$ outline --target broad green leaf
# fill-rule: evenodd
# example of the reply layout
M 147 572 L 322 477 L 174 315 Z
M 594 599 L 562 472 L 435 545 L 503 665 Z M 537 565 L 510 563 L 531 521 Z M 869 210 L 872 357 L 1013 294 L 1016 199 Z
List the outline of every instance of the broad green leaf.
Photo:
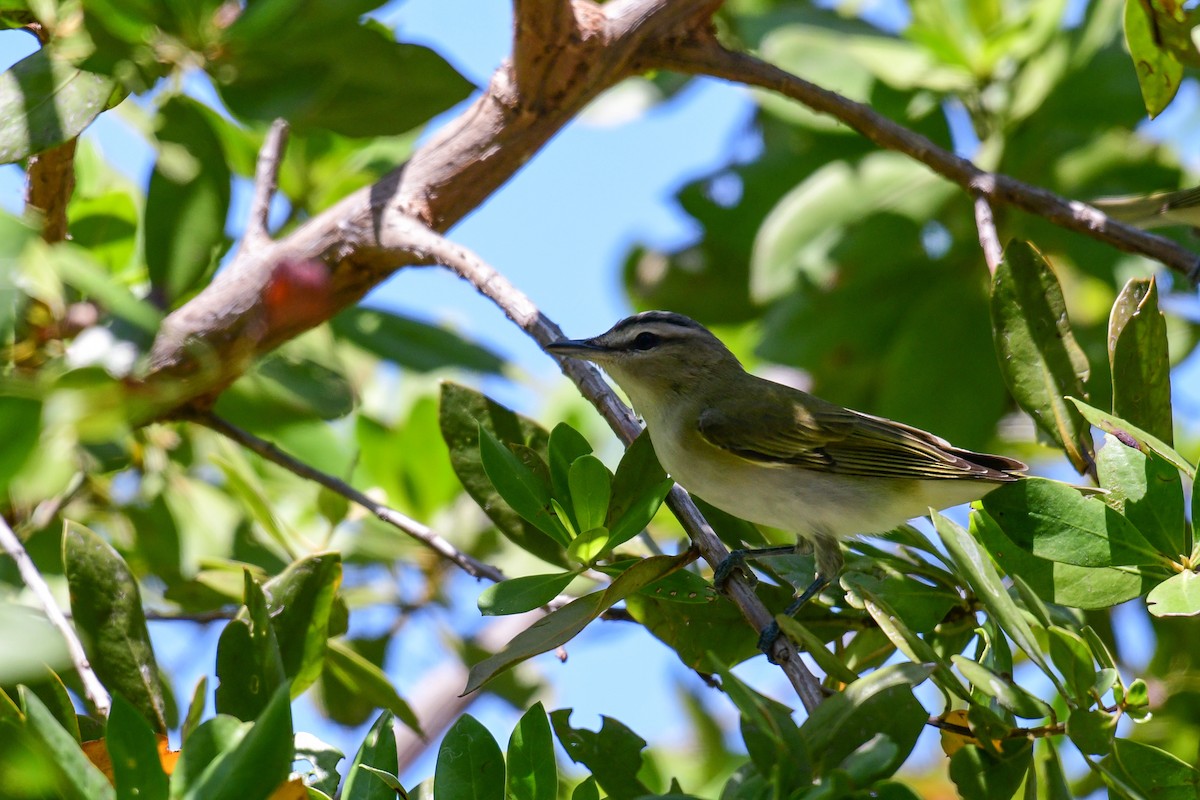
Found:
M 216 759 L 224 753 L 233 750 L 245 735 L 251 725 L 229 715 L 218 714 L 200 724 L 188 739 L 170 779 L 173 799 L 178 798 L 190 787 L 195 784 Z
M 71 661 L 64 639 L 61 634 L 50 622 L 43 612 L 14 602 L 0 603 L 0 642 L 21 642 L 23 646 L 0 648 L 0 686 L 12 686 L 18 683 L 36 681 L 45 676 L 47 668 L 55 671 L 71 669 Z
M 778 614 L 775 618 L 782 632 L 800 646 L 801 651 L 807 653 L 824 673 L 838 682 L 849 684 L 858 679 L 858 675 L 847 667 L 839 657 L 826 648 L 825 644 L 794 617 Z
M 527 467 L 517 455 L 498 440 L 480 422 L 479 433 L 480 462 L 486 475 L 502 498 L 527 521 L 564 546 L 569 543 L 567 532 L 551 509 L 551 498 L 549 486 L 539 475 Z
M 19 472 L 27 459 L 39 442 L 41 431 L 42 404 L 38 399 L 10 396 L 0 396 L 0 440 L 6 443 L 0 450 L 0 492 L 5 492 L 10 479 Z
M 509 579 L 488 587 L 482 592 L 478 600 L 479 611 L 484 615 L 504 615 L 522 613 L 541 606 L 558 596 L 577 575 L 576 571 L 549 574 L 524 576 Z
M 214 694 L 217 713 L 231 715 L 243 720 L 252 720 L 260 715 L 287 679 L 264 591 L 247 569 L 243 573 L 244 611 L 226 625 L 218 641 L 216 671 L 219 682 Z
M 263 586 L 285 673 L 291 681 L 293 696 L 298 697 L 318 678 L 323 666 L 327 639 L 330 635 L 330 619 L 342 576 L 341 556 L 336 551 L 309 555 L 293 563 Z
M 252 518 L 266 535 L 264 543 L 282 560 L 294 558 L 296 547 L 294 543 L 298 538 L 276 514 L 261 481 L 241 452 L 229 447 L 224 455 L 214 455 L 210 461 L 224 473 L 227 489 L 231 497 L 241 501 Z
M 33 692 L 21 687 L 18 699 L 25 712 L 25 726 L 53 755 L 53 762 L 61 779 L 56 783 L 61 796 L 70 800 L 116 800 L 116 794 L 106 778 L 91 762 L 80 748 L 78 741 L 61 726 L 46 707 Z
M 1020 575 L 1022 580 L 1045 601 L 1082 609 L 1107 608 L 1142 595 L 1156 583 L 1158 571 L 1134 567 L 1088 568 L 1052 561 L 1034 556 L 1016 544 L 985 511 L 978 510 L 971 514 L 971 533 L 981 541 L 997 564 L 1009 575 Z
M 550 471 L 552 494 L 557 498 L 566 499 L 570 497 L 569 472 L 572 464 L 582 456 L 591 454 L 593 449 L 584 436 L 566 423 L 560 423 L 551 431 L 548 446 L 548 462 Z M 566 508 L 569 518 L 575 530 L 582 530 L 571 508 Z
M 441 387 L 439 421 L 442 434 L 450 453 L 450 461 L 455 473 L 467 492 L 497 526 L 501 533 L 523 549 L 551 564 L 564 568 L 571 566 L 562 543 L 543 534 L 538 528 L 527 522 L 502 499 L 481 466 L 479 430 L 481 426 L 502 442 L 526 445 L 541 453 L 545 453 L 548 434 L 532 420 L 519 416 L 476 391 L 450 382 L 444 382 Z
M 1106 432 L 1103 445 L 1097 455 L 1097 474 L 1100 484 L 1107 492 L 1102 499 L 1135 526 L 1157 551 L 1168 558 L 1177 558 L 1186 552 L 1186 530 L 1183 485 L 1177 468 L 1152 452 L 1148 454 L 1135 447 L 1129 447 L 1111 434 Z
M 967 680 L 971 682 L 975 689 L 990 697 L 1017 716 L 1029 719 L 1042 719 L 1052 715 L 1052 710 L 1049 704 L 1034 696 L 1018 685 L 1010 678 L 1005 678 L 976 662 L 956 654 L 951 656 L 951 660 Z
M 1086 471 L 1093 457 L 1090 434 L 1083 418 L 1064 398 L 1068 396 L 1084 396 L 1084 386 L 1089 370 L 1086 356 L 1076 342 L 1068 320 L 1061 287 L 1046 259 L 1029 243 L 1013 239 L 1008 245 L 993 278 L 991 308 L 995 346 L 1004 378 L 1014 398 L 1044 432 L 1063 448 L 1077 471 Z
M 277 787 L 287 779 L 292 765 L 294 749 L 289 687 L 281 684 L 254 723 L 246 725 L 244 734 L 231 749 L 226 749 L 213 759 L 194 782 L 188 784 L 188 791 L 182 795 L 182 800 L 267 800 Z
M 1190 800 L 1200 792 L 1200 770 L 1171 754 L 1151 745 L 1118 737 L 1113 743 L 1112 751 L 1100 763 L 1127 784 L 1147 797 L 1175 800 Z
M 668 479 L 666 473 L 661 466 L 654 451 L 648 432 L 643 430 L 626 449 L 614 475 L 612 485 L 612 498 L 606 523 L 611 530 L 615 530 L 619 521 L 628 515 L 634 505 L 644 498 L 648 487 L 655 486 Z
M 1073 397 L 1068 397 L 1088 422 L 1106 433 L 1110 433 L 1127 446 L 1136 447 L 1146 453 L 1155 453 L 1175 466 L 1190 479 L 1195 479 L 1197 472 L 1196 467 L 1186 460 L 1172 447 L 1151 434 L 1122 419 L 1095 408 Z
M 642 532 L 654 517 L 674 485 L 674 480 L 666 479 L 656 484 L 649 485 L 637 496 L 633 498 L 624 514 L 615 521 L 610 531 L 608 548 L 612 549 L 635 537 Z
M 603 527 L 597 527 L 580 532 L 570 543 L 567 551 L 575 560 L 584 565 L 592 565 L 609 547 L 609 531 Z
M 654 636 L 671 648 L 683 664 L 692 669 L 707 670 L 710 653 L 725 664 L 738 664 L 762 653 L 756 646 L 757 633 L 747 625 L 737 606 L 724 596 L 718 595 L 702 603 L 683 603 L 651 596 L 644 592 L 635 592 L 626 598 L 625 605 L 630 614 Z M 780 597 L 780 605 L 786 604 L 786 598 Z
M 1064 678 L 1076 699 L 1082 704 L 1088 704 L 1091 690 L 1096 679 L 1096 670 L 1089 647 L 1082 637 L 1064 628 L 1055 626 L 1048 629 L 1049 641 L 1049 651 L 1052 661 Z
M 482 345 L 471 342 L 449 329 L 379 309 L 355 306 L 342 311 L 329 321 L 336 336 L 399 366 L 419 372 L 427 372 L 448 367 L 453 367 L 491 374 L 499 373 L 504 362 L 502 358 Z
M 69 586 L 74 623 L 88 643 L 89 660 L 97 675 L 112 693 L 124 696 L 158 732 L 165 733 L 163 689 L 144 615 L 138 583 L 119 554 L 93 531 L 73 521 L 66 521 L 63 534 L 63 562 Z
M 1034 769 L 1036 774 L 1030 776 L 1030 780 L 1036 777 L 1037 787 L 1040 791 L 1039 797 L 1048 800 L 1073 800 L 1074 795 L 1069 788 L 1062 764 L 1052 741 L 1048 738 L 1037 743 L 1034 752 Z
M 558 793 L 558 777 L 551 729 L 544 707 L 538 701 L 520 719 L 510 737 L 507 752 L 506 800 L 556 800 Z
M 1147 113 L 1153 119 L 1171 103 L 1179 88 L 1183 75 L 1184 66 L 1161 41 L 1147 4 L 1139 0 L 1129 0 L 1125 3 L 1124 26 L 1126 42 L 1132 58 Z
M 301 732 L 295 737 L 295 762 L 305 762 L 309 765 L 307 769 L 297 766 L 293 769 L 290 780 L 300 779 L 310 791 L 310 795 L 316 800 L 331 799 L 336 795 L 341 779 L 337 766 L 346 757 L 341 750 L 309 733 Z M 322 794 L 312 795 L 313 790 Z
M 1170 366 L 1166 320 L 1159 308 L 1157 287 L 1154 278 L 1142 279 L 1133 278 L 1128 281 L 1113 305 L 1109 322 L 1108 348 L 1112 377 L 1114 415 L 1126 419 L 1170 445 L 1173 444 L 1173 420 L 1171 404 Z
M 260 432 L 271 432 L 299 422 L 315 420 L 331 420 L 343 417 L 353 411 L 356 401 L 354 391 L 346 377 L 338 371 L 310 359 L 275 354 L 264 359 L 221 394 L 214 408 L 219 415 L 238 425 Z
M 1178 616 L 1195 616 L 1200 613 L 1200 575 L 1193 571 L 1187 570 L 1168 578 L 1149 592 L 1146 599 L 1149 612 L 1157 617 Z
M 568 473 L 568 482 L 574 515 L 580 531 L 586 531 L 604 526 L 612 491 L 613 476 L 599 459 L 591 455 L 582 455 L 571 464 Z
M 630 594 L 685 565 L 691 559 L 688 553 L 678 556 L 659 556 L 645 559 L 627 570 L 606 589 L 579 598 L 543 617 L 515 637 L 499 652 L 475 664 L 471 668 L 464 694 L 474 691 L 501 672 L 531 657 L 555 648 L 567 642 L 604 611 Z
M 1089 754 L 1107 754 L 1111 749 L 1116 730 L 1117 716 L 1100 709 L 1088 709 L 1082 705 L 1071 710 L 1066 721 L 1066 732 L 1071 741 L 1083 752 Z
M 1053 561 L 1093 568 L 1117 566 L 1165 566 L 1165 559 L 1125 517 L 1096 497 L 1086 497 L 1077 490 L 1061 482 L 1037 478 L 1028 478 L 1002 486 L 985 496 L 982 502 L 984 508 L 1012 540 L 1035 556 Z
M 190 736 L 200 724 L 203 718 L 207 699 L 208 675 L 202 675 L 198 680 L 194 689 L 181 729 L 181 740 L 185 744 Z
M 857 588 L 869 588 L 873 597 L 885 602 L 892 613 L 903 619 L 906 626 L 919 633 L 928 633 L 941 623 L 952 607 L 961 603 L 959 595 L 942 586 L 933 586 L 907 577 L 891 576 L 877 578 L 860 573 L 848 573 L 850 592 Z M 849 602 L 857 607 L 861 607 L 851 593 L 847 598 Z
M 139 712 L 120 695 L 114 695 L 112 708 L 107 723 L 105 740 L 112 763 L 113 774 L 118 800 L 166 800 L 168 793 L 168 778 L 163 770 L 155 733 Z
M 600 800 L 599 790 L 594 777 L 590 776 L 588 778 L 576 786 L 572 792 L 571 800 Z
M 164 307 L 172 307 L 201 286 L 214 269 L 226 245 L 225 226 L 231 196 L 231 175 L 219 140 L 195 101 L 178 94 L 158 109 L 163 123 L 157 133 L 160 149 L 147 191 L 144 233 L 145 258 L 155 299 Z
M 355 689 L 357 694 L 380 708 L 390 711 L 402 722 L 416 733 L 423 735 L 418 719 L 408 704 L 398 693 L 381 668 L 357 653 L 341 640 L 332 639 L 328 641 L 326 653 L 326 668 L 332 671 L 349 687 Z
M 388 793 L 382 796 L 388 800 L 397 797 L 401 800 L 408 800 L 409 796 L 403 787 L 398 777 L 393 773 L 366 765 L 362 765 L 358 768 L 365 773 L 376 777 L 383 787 L 387 787 Z M 426 782 L 431 783 L 432 779 Z
M 360 3 L 325 3 L 307 7 L 301 15 L 288 0 L 268 0 L 254 4 L 228 28 L 221 57 L 208 64 L 222 97 L 235 115 L 264 122 L 283 116 L 300 132 L 321 127 L 350 137 L 385 136 L 404 133 L 457 104 L 471 93 L 473 86 L 431 48 L 396 42 L 393 33 L 376 21 L 361 21 Z M 393 80 L 380 83 L 379 75 L 393 76 Z M 346 53 L 355 53 L 353 60 L 338 58 Z
M 107 107 L 114 94 L 114 83 L 105 77 L 78 69 L 53 47 L 43 47 L 0 74 L 0 164 L 15 163 L 76 137 Z
M 643 761 L 642 751 L 647 746 L 645 741 L 622 723 L 607 716 L 601 716 L 601 727 L 598 732 L 572 727 L 570 723 L 572 709 L 559 709 L 550 713 L 550 722 L 560 743 L 573 763 L 582 763 L 591 773 L 597 784 L 612 798 L 633 798 L 651 794 L 651 790 L 637 777 Z
M 467 800 L 502 800 L 505 796 L 505 764 L 499 745 L 485 727 L 469 714 L 463 714 L 446 733 L 439 748 L 434 779 L 434 796 Z
M 710 656 L 708 660 L 709 667 L 721 677 L 723 689 L 740 712 L 740 731 L 751 761 L 761 775 L 769 775 L 776 785 L 804 785 L 812 782 L 813 773 L 812 755 L 792 716 L 792 709 L 750 688 L 714 657 Z
M 977 746 L 967 745 L 958 750 L 950 759 L 949 774 L 963 800 L 990 800 L 1013 797 L 1027 773 L 1032 758 L 1033 748 L 1031 742 L 1018 740 L 1004 743 L 1004 748 L 1001 755 L 994 755 Z
M 381 713 L 372 726 L 347 770 L 345 784 L 342 791 L 342 800 L 395 800 L 396 792 L 377 775 L 365 768 L 381 771 L 392 776 L 399 772 L 399 768 L 392 714 L 386 710 Z

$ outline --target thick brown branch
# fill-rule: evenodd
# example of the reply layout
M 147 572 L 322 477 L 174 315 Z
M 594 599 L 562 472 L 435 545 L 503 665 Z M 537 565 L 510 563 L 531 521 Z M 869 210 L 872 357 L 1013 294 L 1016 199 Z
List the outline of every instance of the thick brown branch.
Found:
M 60 145 L 32 156 L 28 162 L 25 201 L 27 209 L 35 209 L 42 214 L 42 239 L 51 243 L 62 241 L 67 237 L 67 207 L 75 188 L 74 158 L 78 139 L 73 138 Z
M 536 308 L 532 301 L 492 267 L 472 252 L 414 221 L 397 226 L 396 233 L 406 246 L 427 260 L 442 264 L 490 299 L 515 323 L 542 346 L 564 338 L 560 328 Z M 583 396 L 591 402 L 622 440 L 628 445 L 643 429 L 630 409 L 624 405 L 591 364 L 564 358 L 560 364 L 563 372 L 575 382 Z M 702 556 L 713 568 L 730 554 L 685 491 L 676 485 L 668 497 L 668 505 L 679 519 Z M 781 666 L 806 708 L 811 711 L 822 701 L 823 695 L 818 681 L 807 669 L 785 637 L 778 637 L 771 655 Z M 724 589 L 754 629 L 759 632 L 773 620 L 771 615 L 742 576 L 736 573 Z
M 994 203 L 1006 203 L 1035 214 L 1061 227 L 1084 234 L 1124 251 L 1139 254 L 1156 260 L 1192 281 L 1196 278 L 1198 255 L 1167 239 L 1122 223 L 1081 202 L 1068 200 L 1049 191 L 1002 174 L 987 173 L 968 161 L 936 145 L 931 140 L 898 124 L 864 105 L 822 88 L 748 54 L 729 51 L 711 37 L 670 44 L 649 59 L 661 67 L 694 74 L 704 74 L 775 91 L 846 124 L 882 148 L 904 153 L 972 194 Z

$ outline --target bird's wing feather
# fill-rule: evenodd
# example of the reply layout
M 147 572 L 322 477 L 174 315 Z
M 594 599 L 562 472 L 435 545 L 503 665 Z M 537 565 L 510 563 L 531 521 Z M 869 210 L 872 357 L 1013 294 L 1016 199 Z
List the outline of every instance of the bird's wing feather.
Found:
M 735 414 L 727 406 L 717 405 L 703 411 L 698 420 L 698 432 L 710 444 L 750 461 L 766 465 L 797 466 L 818 471 L 873 478 L 962 479 L 978 478 L 1002 481 L 1014 479 L 1005 470 L 1024 467 L 1017 461 L 963 451 L 936 436 L 907 425 L 849 410 L 782 386 L 764 394 L 762 401 L 749 406 L 739 403 Z M 997 468 L 971 461 L 973 455 Z

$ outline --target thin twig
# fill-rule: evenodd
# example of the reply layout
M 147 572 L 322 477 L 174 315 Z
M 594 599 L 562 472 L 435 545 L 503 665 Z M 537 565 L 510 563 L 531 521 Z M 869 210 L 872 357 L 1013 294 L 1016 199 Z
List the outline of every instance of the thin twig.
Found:
M 560 328 L 537 309 L 533 302 L 490 265 L 468 249 L 449 240 L 415 220 L 410 219 L 393 226 L 391 233 L 401 243 L 426 259 L 435 261 L 470 283 L 482 294 L 490 299 L 517 325 L 543 346 L 563 338 Z M 628 445 L 643 429 L 630 409 L 625 406 L 590 363 L 564 359 L 559 362 L 563 372 L 575 382 L 583 396 L 592 403 L 622 440 Z M 707 562 L 714 567 L 728 557 L 728 551 L 683 489 L 676 485 L 668 496 L 668 503 Z M 771 655 L 781 666 L 806 708 L 811 712 L 824 698 L 820 685 L 784 637 L 778 637 Z M 755 630 L 760 631 L 772 621 L 772 616 L 754 593 L 750 584 L 739 574 L 726 583 L 725 590 Z
M 323 472 L 284 452 L 274 445 L 207 411 L 190 416 L 190 420 L 209 428 L 253 451 L 265 459 L 299 476 L 315 482 L 367 509 L 381 520 L 426 545 L 473 577 L 498 582 L 506 579 L 501 571 L 460 551 L 430 528 L 369 497 L 338 478 Z
M 658 51 L 646 54 L 647 64 L 693 74 L 703 74 L 770 90 L 798 101 L 816 111 L 830 115 L 883 148 L 904 153 L 975 196 L 981 196 L 994 203 L 1010 204 L 1039 216 L 1054 224 L 1086 235 L 1122 250 L 1152 258 L 1190 279 L 1196 278 L 1197 255 L 1172 241 L 1112 219 L 1094 207 L 1078 201 L 1067 200 L 1046 189 L 1032 185 L 1003 174 L 985 172 L 971 162 L 940 147 L 931 140 L 877 113 L 870 107 L 823 88 L 753 56 L 724 48 L 713 36 L 661 42 Z
M 994 276 L 1003 256 L 1003 252 L 995 225 L 991 206 L 983 195 L 977 195 L 974 199 L 974 209 L 979 241 L 981 246 L 989 273 Z
M 58 605 L 49 587 L 32 561 L 20 540 L 0 516 L 0 544 L 15 561 L 24 582 L 38 599 L 52 625 L 57 628 L 64 637 L 71 660 L 83 684 L 85 695 L 100 715 L 107 718 L 111 705 L 111 697 L 92 669 L 82 644 L 73 628 Z
M 288 138 L 289 126 L 286 120 L 280 118 L 273 121 L 267 133 L 259 152 L 256 165 L 253 193 L 243 241 L 243 247 L 253 247 L 270 239 L 269 226 L 269 215 L 270 205 L 278 186 L 278 177 Z

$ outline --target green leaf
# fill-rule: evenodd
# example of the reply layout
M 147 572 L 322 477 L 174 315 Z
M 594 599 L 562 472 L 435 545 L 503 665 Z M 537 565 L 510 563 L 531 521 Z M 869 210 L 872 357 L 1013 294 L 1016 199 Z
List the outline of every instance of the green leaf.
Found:
M 169 788 L 167 775 L 163 771 L 155 733 L 137 710 L 120 695 L 114 695 L 112 708 L 107 723 L 105 740 L 112 765 L 114 781 L 118 800 L 166 800 Z
M 165 733 L 163 688 L 145 620 L 138 583 L 119 554 L 93 531 L 73 521 L 66 521 L 63 534 L 63 562 L 69 587 L 74 623 L 89 643 L 87 650 L 90 662 L 98 677 L 111 692 L 126 697 L 158 732 Z
M 569 473 L 572 464 L 582 456 L 591 454 L 593 449 L 584 436 L 566 423 L 559 423 L 551 431 L 548 446 L 548 461 L 550 470 L 552 494 L 557 498 L 565 499 L 570 497 Z M 577 520 L 572 514 L 569 518 L 575 530 L 582 530 Z M 571 514 L 571 509 L 566 510 Z
M 101 76 L 78 69 L 52 46 L 45 46 L 22 59 L 0 75 L 0 164 L 15 163 L 76 137 L 106 108 L 114 92 L 113 82 Z
M 498 374 L 505 362 L 499 355 L 479 344 L 468 341 L 449 329 L 383 310 L 354 306 L 342 311 L 329 321 L 336 336 L 401 367 L 420 372 L 428 372 L 449 367 L 465 369 L 487 374 Z
M 1084 705 L 1088 704 L 1096 677 L 1096 671 L 1089 646 L 1079 635 L 1058 626 L 1048 628 L 1049 640 L 1049 650 L 1051 659 L 1065 679 L 1075 698 Z
M 285 684 L 278 687 L 256 721 L 239 729 L 245 734 L 237 737 L 233 748 L 225 748 L 209 762 L 195 781 L 189 782 L 181 800 L 266 800 L 288 776 L 291 768 L 294 749 L 289 687 Z
M 671 648 L 685 666 L 702 671 L 708 669 L 709 654 L 715 655 L 722 663 L 738 664 L 761 653 L 756 644 L 757 635 L 746 623 L 736 605 L 722 595 L 712 596 L 711 591 L 702 596 L 709 599 L 700 603 L 684 603 L 648 595 L 646 591 L 636 592 L 626 598 L 625 605 L 630 614 L 654 636 Z M 782 597 L 780 605 L 787 601 Z
M 580 531 L 586 531 L 604 526 L 612 491 L 613 476 L 599 459 L 591 455 L 582 455 L 571 464 L 568 473 L 568 482 L 574 515 Z
M 1101 499 L 1136 526 L 1155 549 L 1164 556 L 1174 558 L 1186 552 L 1186 530 L 1183 485 L 1177 468 L 1154 453 L 1143 453 L 1139 448 L 1127 446 L 1111 434 L 1106 433 L 1104 443 L 1097 456 L 1097 474 L 1101 486 L 1109 492 Z
M 576 786 L 572 792 L 571 800 L 600 800 L 599 790 L 594 777 L 590 776 L 588 778 Z
M 1157 287 L 1154 278 L 1128 280 L 1114 303 L 1109 322 L 1108 347 L 1112 378 L 1114 415 L 1126 419 L 1170 445 L 1173 441 L 1173 422 L 1171 400 L 1170 367 L 1166 321 L 1159 308 Z
M 556 800 L 558 793 L 558 779 L 555 755 L 550 725 L 543 705 L 538 701 L 523 715 L 514 729 L 508 744 L 505 800 Z
M 356 399 L 354 391 L 346 377 L 338 371 L 310 359 L 276 354 L 261 361 L 220 395 L 214 408 L 217 414 L 236 424 L 258 432 L 274 432 L 299 422 L 339 419 L 354 410 Z
M 576 571 L 548 574 L 524 576 L 506 580 L 488 587 L 482 592 L 478 600 L 479 611 L 485 616 L 523 613 L 542 606 L 559 595 L 576 576 Z
M 1180 616 L 1195 616 L 1200 613 L 1200 575 L 1193 571 L 1188 570 L 1169 577 L 1150 591 L 1146 599 L 1149 612 L 1157 617 Z
M 949 775 L 963 800 L 990 800 L 1013 797 L 1027 773 L 1032 758 L 1033 748 L 1029 741 L 1006 742 L 1003 754 L 995 755 L 973 745 L 964 746 L 950 758 Z
M 1165 559 L 1125 517 L 1096 497 L 1086 497 L 1077 490 L 1058 481 L 1036 478 L 1026 478 L 1003 486 L 985 496 L 982 502 L 984 508 L 1015 543 L 1035 556 L 1053 561 L 1093 568 L 1117 566 L 1165 566 Z
M 356 690 L 356 694 L 377 706 L 393 713 L 398 719 L 415 732 L 423 736 L 419 721 L 409 705 L 398 693 L 381 668 L 354 651 L 340 639 L 330 639 L 327 644 L 326 657 L 326 668 L 332 671 L 349 687 Z
M 1119 738 L 1113 742 L 1112 752 L 1099 762 L 1132 788 L 1139 791 L 1144 797 L 1168 800 L 1190 800 L 1200 794 L 1200 771 L 1175 756 L 1149 744 Z
M 1061 288 L 1047 260 L 1029 243 L 1013 239 L 1008 245 L 993 278 L 991 308 L 995 346 L 1004 378 L 1015 400 L 1054 441 L 1062 447 L 1077 470 L 1085 472 L 1093 459 L 1090 433 L 1080 413 L 1064 400 L 1066 396 L 1085 396 L 1084 386 L 1089 370 L 1087 358 L 1076 342 L 1067 317 Z
M 608 548 L 612 549 L 640 534 L 651 521 L 674 486 L 674 480 L 666 479 L 656 484 L 649 485 L 637 496 L 633 498 L 626 511 L 614 524 L 610 531 Z
M 956 654 L 951 656 L 952 661 L 966 679 L 971 682 L 974 688 L 994 700 L 1017 716 L 1029 719 L 1039 719 L 1050 717 L 1053 712 L 1049 705 L 1013 682 L 1012 678 L 1000 675 L 978 663 Z
M 1153 452 L 1172 464 L 1189 478 L 1194 480 L 1197 474 L 1197 469 L 1168 444 L 1128 422 L 1091 406 L 1073 397 L 1068 397 L 1088 422 L 1105 432 L 1113 435 L 1127 446 L 1136 447 L 1144 453 Z
M 1034 757 L 1034 765 L 1035 774 L 1030 776 L 1031 782 L 1035 777 L 1040 799 L 1048 800 L 1073 800 L 1074 795 L 1070 790 L 1060 759 L 1052 741 L 1048 739 L 1044 739 L 1035 746 Z
M 347 771 L 345 784 L 342 791 L 342 800 L 395 800 L 397 792 L 379 775 L 379 771 L 393 777 L 400 771 L 391 711 L 383 711 L 376 720 L 367 734 Z
M 654 451 L 648 432 L 643 430 L 626 449 L 614 475 L 612 485 L 612 497 L 606 524 L 611 530 L 616 531 L 621 521 L 628 517 L 635 506 L 644 505 L 648 488 L 669 480 Z
M 441 387 L 439 421 L 442 434 L 450 453 L 450 462 L 463 487 L 496 525 L 503 535 L 528 552 L 556 566 L 567 568 L 571 566 L 562 543 L 545 535 L 537 528 L 523 519 L 498 493 L 482 467 L 480 456 L 480 426 L 500 441 L 530 446 L 539 453 L 545 453 L 548 434 L 532 420 L 519 416 L 476 391 L 450 382 L 444 382 Z
M 22 686 L 19 691 L 19 701 L 24 710 L 26 727 L 50 752 L 60 780 L 56 783 L 61 795 L 73 800 L 115 800 L 116 794 L 108 780 L 91 762 L 80 748 L 78 741 L 62 727 L 36 695 Z
M 609 547 L 609 531 L 603 527 L 597 527 L 580 532 L 569 544 L 568 553 L 581 564 L 591 566 Z
M 769 776 L 776 785 L 801 785 L 812 783 L 813 775 L 812 755 L 804 738 L 792 717 L 792 709 L 750 688 L 714 657 L 709 656 L 708 667 L 721 677 L 723 688 L 740 713 L 740 730 L 749 756 L 755 768 L 764 776 Z
M 500 747 L 487 729 L 469 714 L 463 714 L 447 732 L 439 748 L 434 779 L 434 796 L 467 800 L 503 800 L 505 792 L 505 765 Z
M 218 641 L 216 671 L 219 682 L 214 693 L 217 713 L 231 715 L 243 720 L 250 720 L 259 716 L 286 680 L 286 676 L 264 592 L 247 569 L 243 571 L 243 580 L 245 608 L 241 614 L 227 624 Z
M 263 586 L 285 673 L 291 682 L 293 697 L 298 697 L 319 677 L 324 663 L 326 642 L 330 635 L 330 620 L 335 598 L 342 579 L 341 555 L 335 551 L 310 555 L 290 565 Z
M 181 739 L 184 744 L 199 725 L 204 715 L 207 697 L 208 675 L 202 675 L 198 680 L 192 694 L 191 700 L 181 728 Z
M 322 793 L 316 797 L 332 798 L 336 795 L 341 779 L 336 766 L 345 758 L 344 753 L 336 747 L 310 734 L 297 735 L 294 755 L 296 762 L 307 762 L 309 766 L 306 770 L 297 765 L 290 776 L 291 779 L 300 779 L 309 790 Z
M 643 761 L 642 752 L 647 742 L 621 723 L 607 716 L 601 716 L 601 729 L 597 732 L 570 726 L 571 709 L 559 709 L 550 713 L 550 721 L 557 738 L 573 763 L 581 763 L 589 769 L 598 785 L 612 798 L 634 798 L 653 793 L 637 777 Z
M 501 672 L 533 656 L 555 648 L 567 642 L 604 611 L 630 594 L 685 565 L 691 557 L 685 553 L 679 556 L 657 556 L 643 560 L 628 569 L 605 590 L 581 597 L 543 617 L 515 637 L 499 652 L 472 666 L 464 694 L 474 691 Z
M 479 431 L 480 462 L 486 475 L 502 498 L 524 519 L 561 544 L 569 545 L 569 538 L 566 530 L 551 509 L 551 498 L 549 486 L 540 476 L 526 466 L 516 454 L 500 442 L 480 422 Z
M 1151 118 L 1155 117 L 1167 107 L 1176 95 L 1182 79 L 1184 66 L 1174 55 L 1160 43 L 1150 12 L 1140 0 L 1128 0 L 1125 4 L 1124 25 L 1126 42 L 1133 61 L 1146 110 Z
M 6 496 L 6 491 L 9 481 L 18 474 L 27 459 L 38 444 L 41 433 L 41 423 L 42 403 L 36 399 L 12 396 L 0 396 L 0 440 L 6 443 L 0 450 L 0 492 Z
M 962 603 L 959 595 L 942 586 L 931 585 L 905 577 L 892 575 L 882 578 L 878 578 L 860 573 L 848 573 L 843 579 L 852 593 L 856 589 L 869 588 L 873 597 L 886 603 L 891 612 L 904 620 L 905 625 L 917 632 L 924 633 L 930 632 L 943 621 L 953 606 Z M 857 607 L 854 595 L 850 594 L 846 599 Z
M 231 193 L 231 176 L 220 141 L 195 101 L 182 95 L 175 95 L 158 110 L 163 123 L 157 133 L 160 151 L 147 189 L 144 234 L 145 259 L 154 295 L 164 307 L 172 307 L 198 288 L 212 273 L 226 245 L 225 228 Z
M 1066 722 L 1066 732 L 1071 741 L 1083 752 L 1089 754 L 1106 754 L 1111 750 L 1116 729 L 1117 717 L 1101 709 L 1088 709 L 1084 707 L 1076 707 L 1071 710 Z

